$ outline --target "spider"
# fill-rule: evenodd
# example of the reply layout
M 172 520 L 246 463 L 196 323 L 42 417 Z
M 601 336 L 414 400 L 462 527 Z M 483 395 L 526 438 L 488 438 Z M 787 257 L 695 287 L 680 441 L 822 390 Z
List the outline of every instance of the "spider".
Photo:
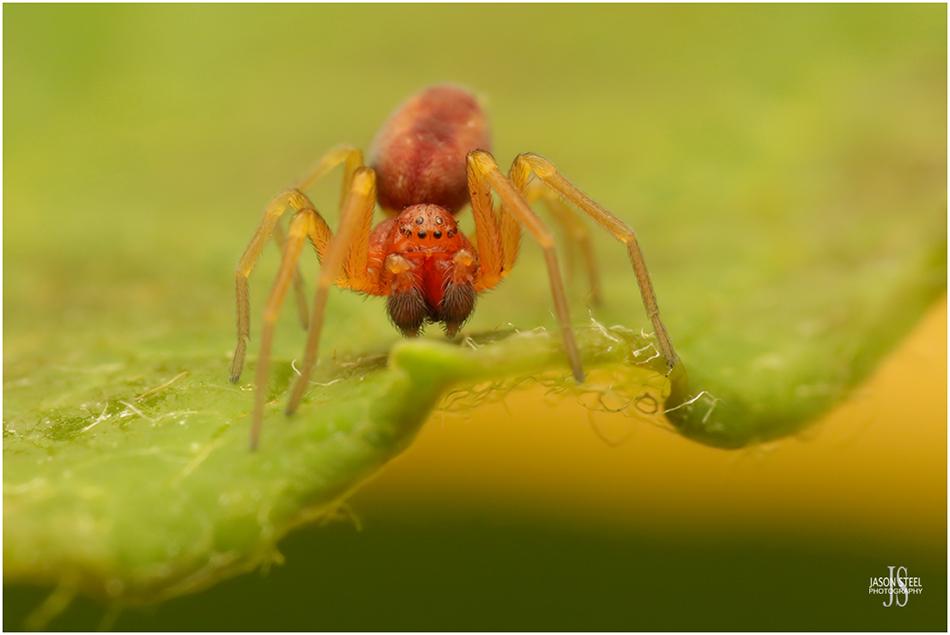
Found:
M 362 151 L 346 144 L 328 151 L 299 183 L 272 199 L 236 270 L 237 342 L 231 367 L 230 382 L 237 383 L 242 371 L 249 334 L 248 278 L 265 244 L 273 235 L 282 249 L 282 261 L 266 305 L 255 377 L 255 394 L 250 443 L 257 448 L 263 417 L 273 334 L 277 317 L 292 281 L 295 287 L 301 321 L 308 332 L 303 362 L 285 409 L 288 416 L 298 408 L 317 358 L 329 290 L 333 285 L 362 294 L 386 296 L 389 318 L 405 337 L 416 336 L 427 322 L 442 323 L 448 337 L 453 338 L 473 311 L 477 294 L 494 288 L 508 275 L 517 260 L 522 226 L 542 248 L 564 349 L 575 379 L 581 383 L 584 378 L 551 232 L 530 205 L 543 200 L 560 226 L 580 241 L 589 271 L 594 302 L 600 293 L 585 224 L 562 199 L 575 205 L 626 246 L 644 305 L 670 370 L 678 360 L 660 316 L 652 285 L 633 230 L 574 186 L 546 159 L 534 153 L 518 154 L 506 176 L 493 159 L 487 117 L 475 96 L 459 86 L 439 85 L 423 89 L 397 108 L 378 133 L 372 145 L 371 166 L 364 165 Z M 304 191 L 338 165 L 344 166 L 339 227 L 335 235 Z M 321 264 L 312 313 L 308 313 L 297 263 L 306 240 L 311 243 Z M 471 240 L 460 231 L 454 216 L 471 203 L 476 233 Z M 293 213 L 286 236 L 277 223 L 288 209 Z M 373 227 L 373 215 L 377 202 L 388 216 Z M 497 211 L 493 208 L 493 191 L 501 202 Z

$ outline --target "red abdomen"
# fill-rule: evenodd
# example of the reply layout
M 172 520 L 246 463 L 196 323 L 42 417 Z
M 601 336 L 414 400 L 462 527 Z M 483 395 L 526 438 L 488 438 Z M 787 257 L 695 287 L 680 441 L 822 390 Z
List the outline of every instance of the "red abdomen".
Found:
M 438 205 L 454 213 L 463 207 L 468 200 L 466 168 L 466 154 L 475 149 L 490 151 L 490 132 L 486 116 L 473 94 L 461 88 L 449 85 L 438 85 L 425 89 L 413 96 L 397 109 L 383 126 L 371 147 L 371 165 L 376 170 L 378 199 L 382 209 L 398 213 L 410 205 L 421 204 Z

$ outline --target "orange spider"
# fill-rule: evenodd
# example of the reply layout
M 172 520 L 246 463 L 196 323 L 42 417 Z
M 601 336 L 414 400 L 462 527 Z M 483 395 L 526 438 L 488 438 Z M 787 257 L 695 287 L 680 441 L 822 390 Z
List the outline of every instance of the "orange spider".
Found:
M 460 87 L 441 85 L 424 89 L 398 108 L 381 129 L 373 144 L 371 168 L 364 165 L 361 150 L 346 145 L 330 150 L 304 179 L 269 202 L 261 223 L 240 260 L 236 272 L 237 322 L 238 339 L 231 368 L 230 382 L 238 382 L 243 366 L 249 334 L 248 278 L 268 238 L 273 234 L 283 249 L 282 263 L 267 303 L 257 365 L 251 448 L 257 447 L 263 415 L 274 325 L 291 281 L 295 281 L 301 320 L 307 329 L 308 317 L 297 265 L 305 240 L 311 241 L 321 265 L 303 363 L 285 409 L 291 415 L 300 403 L 316 360 L 329 289 L 333 285 L 364 294 L 388 296 L 387 309 L 393 324 L 406 336 L 416 336 L 426 322 L 442 322 L 447 335 L 453 338 L 474 309 L 476 294 L 493 288 L 510 272 L 517 258 L 522 225 L 542 247 L 567 358 L 578 383 L 584 378 L 551 233 L 529 205 L 538 200 L 545 201 L 555 220 L 581 243 L 589 273 L 593 302 L 599 299 L 599 287 L 586 227 L 560 197 L 577 206 L 627 247 L 643 301 L 670 369 L 678 361 L 659 313 L 652 285 L 634 233 L 629 227 L 574 186 L 545 158 L 531 153 L 517 155 L 506 177 L 490 153 L 490 135 L 486 115 L 473 95 Z M 304 191 L 340 163 L 344 168 L 340 226 L 335 237 Z M 469 240 L 459 229 L 454 216 L 470 201 L 476 228 L 474 240 Z M 288 208 L 294 211 L 286 238 L 277 223 Z M 373 215 L 377 202 L 389 216 L 373 228 Z M 492 192 L 501 200 L 498 212 L 493 209 Z

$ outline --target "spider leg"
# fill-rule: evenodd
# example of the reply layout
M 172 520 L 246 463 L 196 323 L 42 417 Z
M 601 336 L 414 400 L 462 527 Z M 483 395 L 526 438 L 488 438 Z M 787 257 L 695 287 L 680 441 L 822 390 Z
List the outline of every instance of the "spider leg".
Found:
M 256 448 L 258 442 L 263 416 L 269 373 L 270 358 L 274 328 L 285 296 L 294 274 L 301 251 L 310 229 L 313 211 L 305 209 L 297 212 L 291 221 L 288 238 L 284 244 L 282 261 L 276 278 L 268 299 L 264 315 L 260 346 L 256 369 L 255 396 L 251 434 L 251 449 Z
M 467 172 L 468 187 L 475 226 L 474 246 L 478 256 L 478 274 L 475 281 L 476 291 L 483 291 L 494 287 L 505 277 L 516 259 L 518 242 L 515 243 L 515 254 L 508 258 L 501 225 L 501 216 L 495 213 L 493 207 L 491 186 L 481 173 L 473 169 L 470 160 Z M 520 227 L 515 223 L 515 235 L 520 242 Z
M 517 156 L 510 170 L 510 177 L 519 189 L 524 189 L 533 174 L 562 197 L 577 206 L 627 247 L 628 255 L 636 277 L 644 307 L 653 325 L 662 352 L 671 370 L 676 364 L 678 359 L 667 331 L 661 320 L 653 286 L 634 231 L 621 220 L 586 195 L 561 175 L 552 163 L 540 156 L 532 153 L 525 153 Z
M 273 232 L 278 222 L 288 208 L 298 212 L 305 209 L 312 209 L 313 205 L 305 195 L 298 190 L 288 190 L 276 196 L 268 205 L 261 222 L 240 260 L 235 275 L 237 315 L 237 343 L 231 365 L 230 381 L 235 384 L 240 377 L 243 367 L 250 327 L 249 316 L 249 296 L 248 279 L 267 240 Z
M 367 228 L 371 222 L 376 203 L 375 174 L 372 169 L 363 167 L 356 171 L 352 179 L 349 192 L 345 200 L 337 233 L 326 245 L 322 258 L 321 267 L 314 298 L 314 304 L 302 366 L 290 394 L 286 408 L 286 414 L 293 414 L 305 392 L 318 355 L 320 338 L 324 322 L 325 311 L 330 287 L 335 284 L 358 290 L 376 284 L 367 273 L 368 245 L 369 232 Z
M 364 165 L 362 151 L 351 145 L 344 144 L 335 147 L 325 153 L 309 171 L 303 179 L 297 184 L 296 189 L 303 191 L 307 189 L 337 166 L 343 163 L 344 169 L 341 191 L 340 205 L 341 209 L 348 192 L 355 172 Z
M 259 257 L 265 243 L 274 231 L 278 222 L 288 208 L 298 212 L 303 209 L 316 209 L 303 191 L 339 164 L 344 163 L 343 187 L 346 192 L 356 170 L 362 165 L 363 159 L 361 151 L 351 146 L 343 145 L 332 149 L 322 156 L 305 177 L 298 182 L 297 187 L 286 190 L 272 199 L 266 208 L 262 221 L 240 259 L 235 274 L 237 325 L 237 341 L 230 372 L 230 382 L 235 383 L 239 380 L 243 367 L 250 330 L 248 279 Z M 325 235 L 324 247 L 329 240 L 329 230 L 321 217 L 317 223 Z M 319 254 L 320 248 L 317 242 L 310 238 Z
M 542 248 L 547 267 L 556 314 L 560 325 L 565 348 L 575 379 L 581 383 L 584 378 L 580 357 L 571 325 L 569 311 L 560 271 L 558 267 L 554 238 L 541 220 L 531 209 L 515 185 L 499 169 L 492 155 L 485 151 L 477 150 L 470 153 L 467 158 L 469 184 L 475 183 L 479 192 L 493 190 L 498 194 L 502 202 L 502 211 L 496 226 L 509 233 L 520 232 L 517 228 L 511 229 L 511 220 L 516 221 L 525 227 Z M 483 272 L 481 265 L 476 281 L 476 289 L 486 289 L 493 285 L 489 283 L 495 279 L 499 280 L 510 267 L 518 253 L 502 252 L 502 272 L 489 268 Z M 477 233 L 481 235 L 483 226 L 488 223 L 476 216 Z M 499 238 L 502 244 L 517 244 L 517 240 L 510 236 Z M 489 254 L 488 262 L 494 266 L 495 262 L 493 255 Z M 473 195 L 473 212 L 476 204 L 484 205 L 484 200 L 477 204 Z M 479 253 L 480 264 L 484 259 L 479 246 Z
M 309 318 L 303 278 L 299 266 L 295 266 L 293 277 L 293 284 L 298 312 L 298 317 L 304 330 L 308 329 L 308 324 Z M 278 248 L 283 251 L 286 240 L 281 224 L 279 222 L 275 225 L 273 235 Z
M 575 248 L 580 251 L 588 279 L 589 299 L 591 305 L 598 306 L 602 303 L 602 296 L 600 278 L 589 230 L 586 224 L 578 217 L 577 213 L 566 204 L 557 193 L 536 180 L 531 180 L 522 192 L 530 205 L 541 200 L 551 216 L 559 226 L 566 239 L 568 261 L 567 266 L 569 284 L 575 270 Z

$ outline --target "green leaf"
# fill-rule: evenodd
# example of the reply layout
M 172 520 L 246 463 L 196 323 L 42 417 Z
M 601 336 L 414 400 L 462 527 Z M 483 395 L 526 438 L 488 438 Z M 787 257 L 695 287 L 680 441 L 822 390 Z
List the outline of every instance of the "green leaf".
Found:
M 388 356 L 373 356 L 328 370 L 333 379 L 313 389 L 300 417 L 287 421 L 275 399 L 267 419 L 264 448 L 254 454 L 247 449 L 248 386 L 236 387 L 221 380 L 222 359 L 188 358 L 160 361 L 134 355 L 103 368 L 46 370 L 41 386 L 26 377 L 10 393 L 18 402 L 40 403 L 42 415 L 13 408 L 5 421 L 5 574 L 16 580 L 63 581 L 96 595 L 132 601 L 150 601 L 200 588 L 218 579 L 278 558 L 275 543 L 294 526 L 333 513 L 346 494 L 409 444 L 427 414 L 449 385 L 499 379 L 506 373 L 534 373 L 563 361 L 559 343 L 544 332 L 525 332 L 471 349 L 430 341 L 400 342 Z M 658 384 L 664 362 L 657 357 L 641 366 L 631 352 L 649 345 L 639 336 L 618 327 L 582 329 L 581 342 L 589 367 L 629 363 L 623 385 Z M 559 370 L 550 381 L 569 390 L 570 380 Z M 284 395 L 289 378 L 286 372 L 279 378 L 275 397 Z M 595 371 L 585 391 L 599 391 Z M 160 384 L 149 387 L 149 377 L 168 377 Z M 647 397 L 653 409 L 663 399 Z M 131 367 L 140 375 L 129 381 Z
M 301 7 L 281 9 L 169 7 L 125 8 L 14 6 L 7 11 L 9 156 L 5 195 L 4 580 L 52 585 L 122 602 L 151 602 L 204 587 L 226 576 L 279 560 L 275 544 L 297 524 L 333 516 L 349 493 L 407 446 L 434 407 L 465 408 L 529 382 L 542 382 L 553 394 L 633 417 L 666 421 L 690 440 L 721 447 L 738 447 L 794 433 L 849 393 L 946 287 L 945 11 L 935 8 L 698 9 L 695 24 L 629 7 L 548 8 L 550 23 L 597 31 L 596 42 L 565 42 L 562 54 L 585 67 L 567 92 L 556 64 L 533 67 L 531 89 L 500 49 L 546 50 L 549 44 L 534 15 L 500 7 L 465 9 L 464 27 L 480 37 L 506 22 L 519 35 L 516 43 L 497 42 L 462 79 L 489 94 L 501 162 L 529 148 L 549 157 L 585 191 L 614 210 L 639 232 L 666 322 L 686 368 L 665 377 L 622 248 L 608 237 L 594 234 L 606 302 L 587 314 L 581 273 L 573 267 L 573 311 L 589 379 L 575 387 L 564 363 L 539 254 L 526 238 L 519 266 L 498 290 L 482 298 L 462 343 L 398 340 L 379 302 L 340 292 L 331 298 L 321 364 L 300 413 L 288 421 L 280 411 L 304 336 L 286 309 L 275 342 L 274 374 L 260 452 L 247 451 L 250 387 L 225 381 L 233 335 L 231 270 L 267 198 L 324 149 L 341 141 L 365 142 L 393 104 L 420 85 L 419 74 L 387 58 L 387 20 L 402 20 L 420 42 L 427 32 L 421 14 L 458 25 L 457 8 Z M 297 84 L 292 100 L 274 100 L 273 77 L 342 77 L 336 90 Z M 274 272 L 275 252 L 270 250 L 252 280 L 255 320 Z M 325 52 L 347 50 L 356 30 L 372 41 L 366 52 L 331 60 Z M 332 224 L 337 183 L 326 183 L 314 194 Z M 684 44 L 679 57 L 656 57 L 674 27 Z M 300 24 L 343 21 L 312 44 Z M 423 55 L 429 77 L 451 74 L 450 62 Z M 266 53 L 227 34 L 268 41 Z M 303 273 L 312 281 L 316 265 L 307 253 Z M 50 157 L 71 169 L 50 176 Z M 895 42 L 900 54 L 881 53 L 880 42 Z

